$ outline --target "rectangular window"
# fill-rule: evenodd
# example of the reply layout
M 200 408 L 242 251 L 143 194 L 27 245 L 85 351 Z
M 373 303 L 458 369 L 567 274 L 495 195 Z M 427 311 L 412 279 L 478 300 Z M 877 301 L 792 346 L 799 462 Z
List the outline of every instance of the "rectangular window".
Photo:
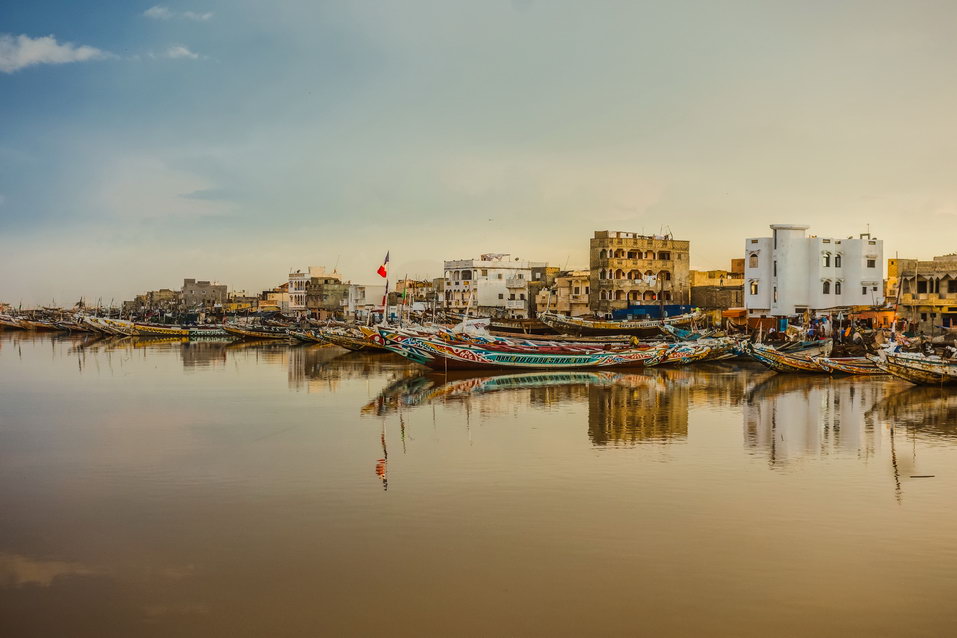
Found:
M 481 275 L 487 277 L 488 275 L 488 270 L 486 269 L 482 269 L 481 271 Z
M 509 297 L 510 300 L 515 300 L 515 295 L 513 292 Z
M 577 295 L 580 294 L 580 287 L 575 286 L 573 290 L 573 294 Z M 956 283 L 957 283 L 957 282 L 953 282 Z
M 867 293 L 868 291 L 866 286 L 865 286 L 863 287 L 862 288 L 862 295 L 867 295 Z
M 773 275 L 776 276 L 777 276 L 777 264 L 776 259 L 773 263 Z
M 498 295 L 498 299 L 502 300 L 503 298 L 504 300 L 504 294 L 500 293 Z
M 875 268 L 876 266 L 876 259 L 867 259 L 867 260 L 866 264 L 868 268 Z
M 923 294 L 928 292 L 927 288 L 928 288 L 926 280 L 917 282 L 917 294 Z
M 950 293 L 957 293 L 957 280 L 949 280 L 947 283 L 947 292 Z

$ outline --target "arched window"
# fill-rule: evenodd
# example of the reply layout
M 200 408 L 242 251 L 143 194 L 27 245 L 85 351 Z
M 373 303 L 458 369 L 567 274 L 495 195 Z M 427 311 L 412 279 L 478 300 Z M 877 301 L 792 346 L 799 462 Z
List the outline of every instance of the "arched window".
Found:
M 472 278 L 472 271 L 470 270 L 463 270 L 462 273 L 462 280 L 464 281 L 471 280 Z
M 601 292 L 600 290 L 600 300 L 604 300 L 603 301 L 607 299 L 606 291 L 602 290 Z
M 615 293 L 615 300 L 622 300 L 623 298 L 624 292 L 621 290 L 616 290 Z
M 459 281 L 460 279 L 461 274 L 460 271 L 454 271 L 453 274 L 453 280 L 455 281 Z
M 624 258 L 625 254 L 624 250 L 619 248 L 615 251 L 614 256 L 616 258 Z
M 668 270 L 663 270 L 658 273 L 659 278 L 665 281 L 670 281 L 671 279 L 671 274 Z
M 831 285 L 831 281 L 824 281 L 822 285 L 822 293 L 825 294 L 830 294 Z
M 749 263 L 748 268 L 757 268 L 759 264 L 758 257 L 757 253 L 752 253 L 749 257 Z
M 842 282 L 839 281 L 835 282 L 834 290 L 835 294 L 840 295 L 841 293 L 841 283 Z M 839 260 L 839 256 L 837 256 L 836 261 L 836 263 L 838 258 Z
M 644 253 L 644 259 L 652 259 L 652 260 L 656 258 L 655 255 L 654 251 L 649 250 Z
M 600 269 L 599 272 L 599 279 L 604 280 L 606 277 L 606 273 L 604 269 Z
M 666 251 L 660 251 L 657 256 L 657 259 L 666 261 L 671 260 L 671 257 L 670 252 Z
M 842 255 L 839 253 L 834 256 L 834 266 L 837 267 L 841 267 L 842 263 Z
M 653 301 L 657 298 L 656 297 L 655 293 L 651 291 L 645 291 L 643 295 L 643 299 L 647 301 Z
M 640 298 L 640 293 L 637 291 L 633 291 L 629 293 L 628 292 L 628 297 L 629 301 L 638 301 Z
M 823 252 L 825 253 L 822 253 L 822 266 L 825 267 L 830 267 L 831 263 L 831 253 L 827 252 Z
M 638 251 L 634 250 L 628 252 L 627 257 L 629 259 L 639 259 L 641 255 L 642 254 Z
M 663 291 L 661 294 L 663 300 L 667 301 L 671 301 L 672 299 L 672 293 L 669 291 Z
M 603 248 L 599 253 L 599 259 L 603 260 L 607 258 L 607 251 Z
M 749 286 L 751 295 L 757 295 L 759 290 L 757 281 L 752 280 Z
M 614 278 L 617 279 L 623 279 L 625 278 L 625 274 L 623 270 L 619 269 L 615 271 L 615 275 Z

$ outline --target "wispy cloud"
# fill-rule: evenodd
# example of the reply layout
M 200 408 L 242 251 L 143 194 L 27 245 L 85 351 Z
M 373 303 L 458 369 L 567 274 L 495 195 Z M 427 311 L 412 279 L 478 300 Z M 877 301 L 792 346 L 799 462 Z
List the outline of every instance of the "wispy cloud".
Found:
M 198 59 L 200 56 L 196 53 L 192 51 L 187 47 L 183 45 L 172 45 L 163 53 L 164 57 L 171 59 Z
M 144 17 L 159 20 L 163 20 L 182 19 L 203 22 L 210 20 L 213 16 L 212 12 L 201 12 L 188 11 L 178 12 L 170 10 L 169 8 L 161 5 L 156 5 L 146 10 L 143 14 Z
M 82 45 L 78 46 L 71 43 L 58 43 L 53 35 L 32 38 L 26 35 L 0 34 L 0 72 L 11 73 L 27 67 L 42 64 L 60 64 L 106 58 L 112 55 L 94 47 Z

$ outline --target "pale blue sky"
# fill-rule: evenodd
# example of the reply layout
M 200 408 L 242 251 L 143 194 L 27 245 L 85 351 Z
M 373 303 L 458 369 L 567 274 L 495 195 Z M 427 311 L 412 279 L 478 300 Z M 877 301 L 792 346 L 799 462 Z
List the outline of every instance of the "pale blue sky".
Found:
M 81 296 L 121 299 L 148 288 L 179 286 L 183 277 L 218 279 L 238 289 L 257 290 L 279 283 L 289 267 L 336 264 L 353 281 L 370 281 L 387 249 L 397 274 L 439 275 L 442 260 L 500 251 L 570 267 L 587 266 L 588 239 L 594 229 L 659 232 L 663 227 L 692 242 L 692 266 L 718 269 L 741 252 L 745 236 L 763 235 L 771 222 L 809 223 L 815 233 L 844 236 L 872 228 L 892 254 L 925 258 L 956 250 L 957 207 L 954 63 L 957 58 L 957 5 L 951 2 L 573 2 L 530 0 L 349 2 L 218 0 L 191 3 L 38 1 L 0 5 L 0 300 L 25 303 L 72 302 Z

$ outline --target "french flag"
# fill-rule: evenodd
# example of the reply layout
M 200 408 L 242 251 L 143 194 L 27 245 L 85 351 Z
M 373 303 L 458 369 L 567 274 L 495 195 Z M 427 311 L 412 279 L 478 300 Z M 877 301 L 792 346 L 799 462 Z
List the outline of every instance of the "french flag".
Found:
M 378 268 L 377 272 L 382 278 L 387 278 L 388 274 L 389 252 L 387 252 L 382 265 Z

